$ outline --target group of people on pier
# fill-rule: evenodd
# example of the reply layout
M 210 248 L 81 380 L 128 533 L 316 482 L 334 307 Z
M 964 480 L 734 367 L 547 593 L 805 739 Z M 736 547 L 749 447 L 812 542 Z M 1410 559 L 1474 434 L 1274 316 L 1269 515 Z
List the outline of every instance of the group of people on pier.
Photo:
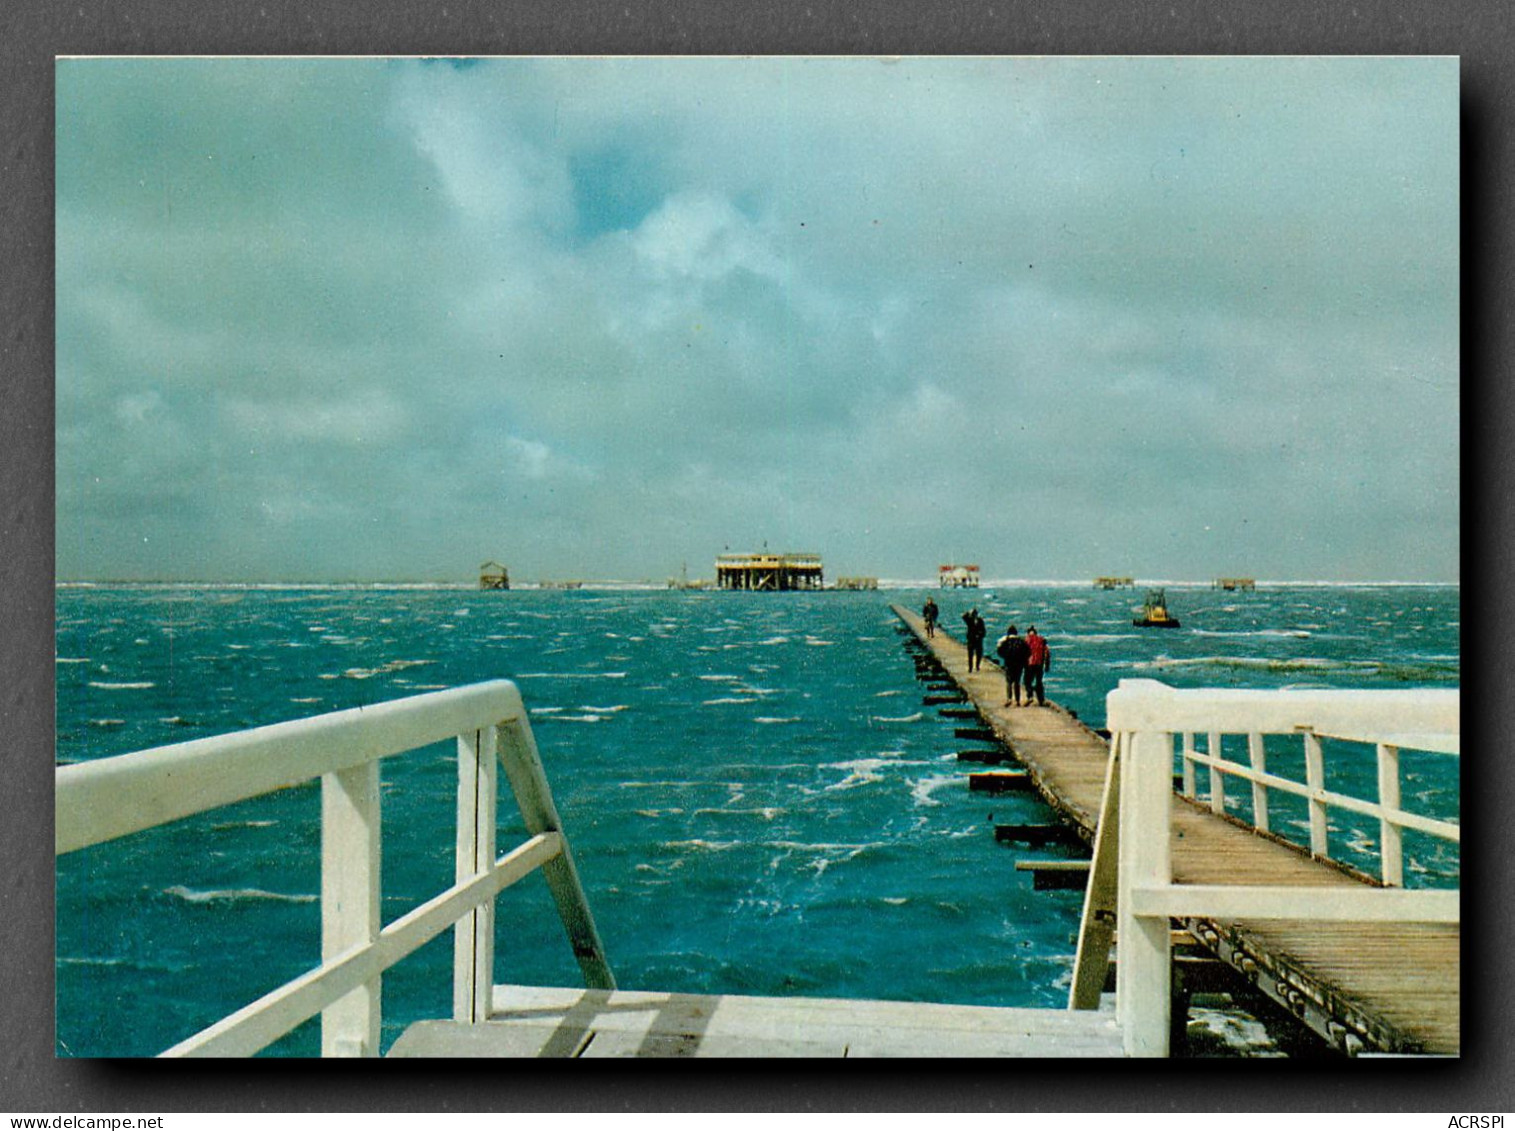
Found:
M 1044 637 L 1038 634 L 1034 625 L 1030 626 L 1025 637 L 1019 636 L 1016 624 L 1011 623 L 1005 635 L 997 642 L 996 652 L 1002 660 L 1006 684 L 1006 706 L 1021 705 L 1023 684 L 1026 706 L 1032 705 L 1034 696 L 1036 705 L 1045 706 L 1044 675 L 1050 664 L 1050 650 Z
M 1050 649 L 1045 638 L 1038 634 L 1034 625 L 1030 626 L 1025 637 L 1020 636 L 1016 625 L 1012 623 L 997 643 L 995 650 L 1002 663 L 1006 684 L 1006 706 L 1021 705 L 1023 687 L 1025 704 L 1045 706 L 1044 676 L 1050 665 Z M 963 614 L 969 672 L 981 670 L 987 633 L 986 623 L 975 607 Z M 937 604 L 928 597 L 922 611 L 927 637 L 933 637 L 940 614 Z

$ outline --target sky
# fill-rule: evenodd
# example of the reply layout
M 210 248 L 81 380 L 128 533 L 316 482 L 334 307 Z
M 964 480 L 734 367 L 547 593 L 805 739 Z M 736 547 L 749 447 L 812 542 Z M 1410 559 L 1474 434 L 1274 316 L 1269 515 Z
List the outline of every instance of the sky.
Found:
M 820 553 L 829 577 L 934 578 L 939 563 L 975 562 L 987 577 L 1455 581 L 1459 578 L 1459 70 L 1455 57 L 845 57 L 484 59 L 60 59 L 56 66 L 56 577 L 67 580 L 472 581 L 485 560 L 507 564 L 513 580 L 711 578 L 716 554 L 767 549 Z

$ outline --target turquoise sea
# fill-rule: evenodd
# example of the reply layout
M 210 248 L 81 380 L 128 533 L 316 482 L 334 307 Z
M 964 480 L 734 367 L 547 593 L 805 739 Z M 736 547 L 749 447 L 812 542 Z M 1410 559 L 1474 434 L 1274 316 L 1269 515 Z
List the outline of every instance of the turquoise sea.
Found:
M 1039 627 L 1053 647 L 1047 694 L 1102 727 L 1105 696 L 1122 677 L 1156 678 L 1181 687 L 1455 688 L 1459 683 L 1460 593 L 1456 586 L 1263 585 L 1255 593 L 1168 586 L 1180 631 L 1133 629 L 1138 592 L 1027 584 L 980 589 L 754 594 L 632 589 L 483 592 L 449 587 L 62 585 L 57 591 L 57 761 L 69 763 L 500 677 L 517 679 L 611 964 L 622 988 L 1061 1007 L 1067 998 L 1081 893 L 1035 891 L 1015 860 L 1068 852 L 997 845 L 993 824 L 1048 819 L 1038 800 L 968 793 L 951 721 L 925 705 L 889 602 L 919 608 L 929 591 L 955 635 L 963 610 L 977 605 L 996 637 L 1010 620 Z M 317 964 L 319 956 L 319 788 L 312 784 L 71 854 L 57 860 L 57 1051 L 60 1056 L 150 1056 Z M 384 761 L 384 918 L 390 921 L 452 883 L 456 770 L 450 742 Z M 496 980 L 548 985 L 582 984 L 539 874 L 505 893 L 499 902 Z M 384 1043 L 413 1021 L 450 1012 L 450 931 L 384 975 Z M 1458 758 L 1404 752 L 1405 807 L 1454 819 L 1458 813 Z M 1408 884 L 1455 885 L 1460 864 L 1455 848 L 1406 835 Z M 1368 865 L 1377 830 L 1333 813 L 1332 852 Z M 319 1039 L 311 1022 L 269 1050 L 275 1055 L 314 1055 Z M 1373 796 L 1374 769 L 1333 765 L 1333 781 Z M 521 835 L 509 797 L 502 798 L 501 849 Z

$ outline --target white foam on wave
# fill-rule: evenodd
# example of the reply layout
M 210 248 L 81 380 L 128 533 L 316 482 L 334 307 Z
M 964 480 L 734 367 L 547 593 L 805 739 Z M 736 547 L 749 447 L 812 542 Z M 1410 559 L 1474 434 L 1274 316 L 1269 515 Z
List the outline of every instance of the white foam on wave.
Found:
M 623 671 L 617 672 L 546 672 L 518 673 L 510 678 L 517 679 L 593 679 L 599 678 L 610 679 L 621 679 L 626 678 L 627 673 Z
M 61 664 L 68 664 L 87 663 L 90 661 L 86 658 L 56 657 L 54 663 Z
M 760 816 L 767 821 L 771 821 L 787 811 L 783 808 L 770 806 L 752 808 L 706 807 L 698 808 L 693 811 L 694 815 L 747 816 Z
M 734 705 L 755 703 L 757 700 L 752 697 L 724 697 L 702 701 L 702 705 L 706 706 L 715 705 Z
M 870 722 L 879 723 L 912 723 L 920 721 L 924 717 L 922 712 L 916 712 L 909 715 L 896 717 L 884 716 L 869 716 Z
M 851 789 L 882 781 L 884 777 L 879 771 L 887 765 L 893 764 L 886 757 L 857 759 L 847 762 L 825 764 L 825 768 L 850 771 L 846 777 L 825 787 L 824 792 L 831 792 Z
M 961 782 L 962 776 L 957 773 L 934 775 L 919 779 L 911 785 L 911 796 L 916 807 L 939 806 L 943 803 L 932 796 L 935 792 L 945 786 Z
M 744 783 L 736 781 L 670 780 L 654 780 L 652 781 L 625 781 L 618 783 L 620 787 L 629 789 L 650 788 L 656 789 L 675 788 L 682 789 L 711 787 L 716 788 L 739 789 Z
M 1291 629 L 1227 630 L 1192 629 L 1189 635 L 1203 637 L 1246 638 L 1309 638 L 1312 633 L 1302 628 Z
M 89 681 L 88 686 L 99 689 L 114 690 L 127 690 L 150 689 L 156 686 L 155 682 L 149 681 L 119 682 L 95 681 Z
M 272 892 L 257 888 L 194 890 L 179 884 L 163 890 L 163 894 L 173 896 L 190 903 L 200 904 L 231 901 L 262 900 L 297 903 L 316 903 L 319 897 L 313 894 L 293 894 Z
M 811 853 L 815 857 L 800 866 L 813 871 L 818 875 L 823 874 L 831 866 L 850 862 L 876 844 L 812 843 L 789 841 L 777 841 L 768 846 L 789 853 Z M 781 862 L 781 858 L 773 862 L 775 867 Z
M 603 716 L 613 715 L 622 711 L 629 709 L 629 704 L 617 704 L 610 706 L 603 706 L 581 705 L 580 710 Z
M 778 717 L 760 716 L 752 720 L 756 723 L 761 724 L 779 724 L 796 723 L 802 721 L 801 717 L 796 716 L 784 717 Z
M 1134 668 L 1176 668 L 1210 666 L 1283 671 L 1299 670 L 1304 671 L 1324 671 L 1354 669 L 1378 669 L 1381 665 L 1375 661 L 1347 661 L 1308 657 L 1285 659 L 1271 659 L 1260 657 L 1216 656 L 1184 658 L 1158 657 L 1148 661 L 1136 661 L 1129 665 Z
M 691 838 L 693 839 L 665 842 L 662 848 L 717 852 L 743 847 L 746 842 L 740 841 L 715 841 L 702 838 Z

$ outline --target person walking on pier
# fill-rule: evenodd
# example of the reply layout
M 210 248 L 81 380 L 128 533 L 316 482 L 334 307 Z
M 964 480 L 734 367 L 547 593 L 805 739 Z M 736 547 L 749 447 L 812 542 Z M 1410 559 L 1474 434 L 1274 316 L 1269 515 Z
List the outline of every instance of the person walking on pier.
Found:
M 963 615 L 966 632 L 966 640 L 969 672 L 981 669 L 984 645 L 987 632 L 986 623 L 975 607 Z
M 1021 704 L 1021 679 L 1029 654 L 1027 642 L 1019 636 L 1016 625 L 1010 624 L 1006 634 L 997 642 L 996 651 L 1002 660 L 1006 684 L 1006 695 L 1005 706 Z M 1028 687 L 1027 696 L 1028 706 L 1030 693 Z
M 922 611 L 927 637 L 933 637 L 939 613 L 938 607 L 932 598 L 928 596 Z
M 1035 694 L 1038 705 L 1045 706 L 1046 702 L 1043 686 L 1043 675 L 1050 665 L 1050 650 L 1044 637 L 1038 634 L 1034 625 L 1029 627 L 1025 642 L 1028 650 L 1028 655 L 1024 676 L 1027 701 L 1028 706 L 1031 702 L 1031 696 Z

